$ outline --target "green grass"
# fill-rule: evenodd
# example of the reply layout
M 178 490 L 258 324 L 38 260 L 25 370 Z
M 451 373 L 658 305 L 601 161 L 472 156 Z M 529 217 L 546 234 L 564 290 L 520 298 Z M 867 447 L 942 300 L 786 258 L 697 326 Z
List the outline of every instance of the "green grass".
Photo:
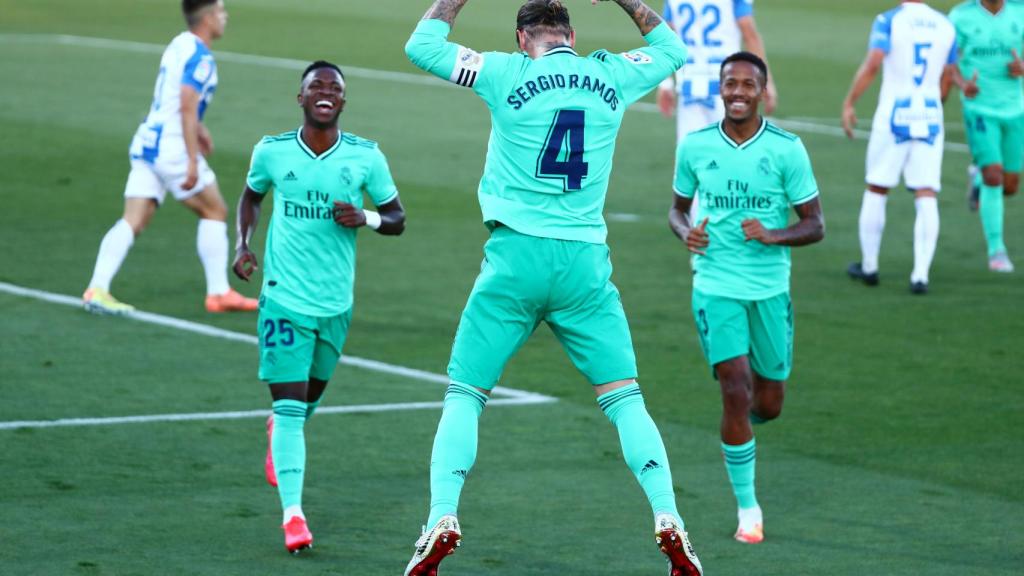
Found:
M 1004 575 L 1020 573 L 1024 552 L 1022 337 L 1024 280 L 987 273 L 979 221 L 962 207 L 966 154 L 948 151 L 944 168 L 943 227 L 928 298 L 908 296 L 913 210 L 910 195 L 894 191 L 882 256 L 883 286 L 869 291 L 846 280 L 842 269 L 859 254 L 855 225 L 862 191 L 865 142 L 803 133 L 822 189 L 829 235 L 823 244 L 794 252 L 793 292 L 797 327 L 796 360 L 783 419 L 759 429 L 759 497 L 767 513 L 769 541 L 756 548 L 733 543 L 734 507 L 718 451 L 719 394 L 701 357 L 689 309 L 688 269 L 683 248 L 666 229 L 675 124 L 642 110 L 625 116 L 606 210 L 639 215 L 637 222 L 611 222 L 609 244 L 634 336 L 647 402 L 666 439 L 682 510 L 709 575 L 787 574 Z M 310 423 L 306 507 L 318 546 L 308 557 L 290 558 L 281 550 L 278 497 L 262 480 L 263 431 L 260 419 L 1 431 L 0 573 L 41 575 L 248 574 L 399 574 L 427 509 L 429 453 L 438 412 L 423 411 L 318 416 Z M 151 97 L 157 54 L 54 44 L 8 34 L 69 34 L 164 44 L 181 28 L 176 2 L 150 0 L 0 2 L 0 155 L 0 281 L 73 296 L 88 282 L 100 238 L 121 212 L 128 140 Z M 462 500 L 465 547 L 444 566 L 444 575 L 659 574 L 665 568 L 650 539 L 647 503 L 622 461 L 614 431 L 597 408 L 588 386 L 547 331 L 541 329 L 509 366 L 504 384 L 560 398 L 555 405 L 489 408 L 482 419 L 480 456 Z M 407 234 L 397 239 L 361 235 L 355 315 L 345 353 L 442 373 L 461 308 L 476 274 L 485 237 L 475 197 L 488 127 L 486 110 L 470 92 L 372 79 L 352 74 L 343 128 L 382 143 L 410 215 Z M 255 347 L 0 294 L 0 421 L 261 409 L 270 403 L 257 378 Z M 402 0 L 229 1 L 229 33 L 215 50 L 309 60 L 324 57 L 349 66 L 414 73 L 401 48 L 428 3 Z M 758 17 L 781 93 L 780 117 L 811 117 L 833 126 L 845 89 L 862 56 L 871 18 L 894 3 L 778 0 L 758 4 Z M 136 244 L 114 286 L 117 295 L 143 309 L 251 334 L 253 316 L 210 316 L 201 309 L 203 281 L 194 246 L 195 218 L 170 201 Z M 293 129 L 301 120 L 293 101 L 299 71 L 221 61 L 219 90 L 207 119 L 218 148 L 211 161 L 230 204 L 238 200 L 252 145 L 263 135 Z M 324 405 L 440 401 L 442 386 L 339 366 Z M 509 50 L 515 2 L 473 0 L 453 36 L 479 49 Z M 628 49 L 639 42 L 632 24 L 613 7 L 573 6 L 581 49 Z M 1007 206 L 1007 241 L 1014 254 L 1024 253 L 1020 201 Z M 858 110 L 868 120 L 874 96 L 869 94 Z M 948 122 L 959 122 L 958 104 L 950 104 Z

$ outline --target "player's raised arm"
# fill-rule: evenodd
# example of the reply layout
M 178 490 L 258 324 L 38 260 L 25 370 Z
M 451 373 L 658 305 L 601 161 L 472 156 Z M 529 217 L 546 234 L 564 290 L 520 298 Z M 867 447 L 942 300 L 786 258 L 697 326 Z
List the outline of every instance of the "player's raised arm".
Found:
M 462 78 L 453 77 L 453 72 L 458 72 L 457 58 L 464 51 L 473 52 L 457 44 L 448 42 L 447 37 L 450 32 L 456 17 L 468 0 L 436 0 L 419 23 L 405 46 L 406 53 L 411 62 L 418 67 L 443 79 L 469 87 L 473 85 L 468 80 L 468 73 Z M 475 71 L 469 67 L 468 71 L 479 72 L 479 66 Z
M 662 20 L 661 16 L 640 0 L 591 0 L 595 5 L 600 1 L 614 1 L 631 17 L 643 34 L 648 46 L 613 56 L 602 50 L 594 53 L 591 57 L 597 57 L 610 66 L 618 78 L 622 92 L 621 97 L 628 105 L 645 95 L 686 64 L 687 49 L 678 35 Z
M 660 15 L 649 7 L 641 0 L 592 0 L 592 4 L 596 5 L 600 2 L 613 1 L 621 7 L 632 19 L 644 36 L 648 34 L 661 24 L 663 20 Z

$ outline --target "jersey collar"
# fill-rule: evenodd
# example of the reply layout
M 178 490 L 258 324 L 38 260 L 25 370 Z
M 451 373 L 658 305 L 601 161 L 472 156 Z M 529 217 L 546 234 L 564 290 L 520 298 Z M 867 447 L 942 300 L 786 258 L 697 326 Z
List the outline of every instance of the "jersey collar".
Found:
M 300 148 L 313 159 L 322 159 L 327 157 L 339 148 L 343 139 L 343 134 L 339 129 L 337 141 L 328 149 L 318 156 L 302 139 L 302 126 L 296 132 L 296 140 Z
M 558 46 L 549 50 L 542 55 L 542 57 L 559 54 L 570 54 L 574 56 L 578 56 L 571 46 L 565 45 L 561 45 L 563 46 Z
M 733 148 L 742 150 L 748 147 L 756 141 L 762 134 L 765 130 L 767 125 L 767 120 L 762 117 L 762 122 L 757 132 L 752 137 L 741 144 L 737 144 L 726 132 L 724 129 L 724 120 L 720 121 L 718 125 L 718 131 L 722 138 Z

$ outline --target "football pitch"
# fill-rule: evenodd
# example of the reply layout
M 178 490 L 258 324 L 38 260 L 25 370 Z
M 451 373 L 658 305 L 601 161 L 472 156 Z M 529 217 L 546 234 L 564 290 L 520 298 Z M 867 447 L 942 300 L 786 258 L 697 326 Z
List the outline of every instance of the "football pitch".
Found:
M 304 506 L 317 547 L 300 558 L 286 555 L 282 543 L 278 495 L 262 478 L 269 394 L 256 377 L 255 315 L 209 315 L 202 307 L 204 283 L 195 248 L 196 218 L 170 200 L 135 244 L 112 291 L 147 314 L 135 319 L 90 316 L 73 305 L 88 283 L 100 239 L 121 212 L 129 140 L 150 103 L 160 52 L 183 25 L 176 0 L 0 0 L 0 347 L 0 575 L 400 575 L 427 513 L 430 450 L 444 392 L 443 376 L 459 314 L 477 273 L 486 236 L 475 197 L 490 123 L 485 107 L 470 91 L 448 87 L 421 74 L 405 59 L 403 44 L 430 0 L 228 0 L 228 35 L 214 46 L 221 82 L 206 120 L 217 146 L 209 160 L 231 207 L 241 193 L 252 147 L 262 136 L 292 130 L 302 122 L 295 98 L 303 66 L 321 57 L 342 64 L 349 84 L 342 129 L 379 142 L 390 163 L 409 217 L 403 237 L 360 234 L 356 306 L 345 355 L 307 432 L 308 456 Z M 779 124 L 801 135 L 814 162 L 828 228 L 824 243 L 794 251 L 795 364 L 782 419 L 758 428 L 758 495 L 766 517 L 766 543 L 749 547 L 732 541 L 736 511 L 719 450 L 720 393 L 702 358 L 692 319 L 687 254 L 668 229 L 675 125 L 655 112 L 650 97 L 625 116 L 607 203 L 614 275 L 629 316 L 647 404 L 666 441 L 681 511 L 708 576 L 789 575 L 1014 575 L 1024 573 L 1024 311 L 1024 276 L 988 273 L 980 222 L 964 205 L 967 151 L 957 102 L 948 105 L 941 236 L 927 297 L 911 297 L 913 196 L 893 190 L 881 259 L 882 285 L 870 290 L 845 278 L 845 265 L 859 258 L 857 219 L 863 188 L 865 140 L 847 141 L 837 126 L 840 104 L 864 52 L 872 17 L 896 4 L 879 0 L 758 0 L 756 14 L 780 92 Z M 550 331 L 542 327 L 511 363 L 481 422 L 480 452 L 460 505 L 464 546 L 442 566 L 442 575 L 663 575 L 664 563 L 653 542 L 647 501 L 623 462 L 616 434 Z M 615 6 L 571 0 L 579 52 L 628 50 L 642 43 L 632 22 Z M 511 50 L 516 0 L 471 0 L 451 38 L 480 50 Z M 1024 211 L 1020 197 L 1007 203 L 1007 245 L 1024 262 Z M 862 129 L 869 127 L 878 84 L 857 107 Z M 259 283 L 234 286 L 252 297 Z M 261 247 L 269 212 L 256 235 Z

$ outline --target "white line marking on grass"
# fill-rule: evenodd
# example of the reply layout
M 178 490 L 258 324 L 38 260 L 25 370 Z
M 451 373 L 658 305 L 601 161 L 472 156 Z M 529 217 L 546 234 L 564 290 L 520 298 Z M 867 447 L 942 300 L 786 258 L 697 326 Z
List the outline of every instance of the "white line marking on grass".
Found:
M 50 421 L 0 422 L 0 430 L 26 427 L 39 428 L 61 426 L 86 426 L 167 421 L 228 419 L 266 416 L 268 411 L 262 411 L 134 416 L 115 418 L 80 418 Z M 177 318 L 147 312 L 137 311 L 124 318 L 221 339 L 258 345 L 258 338 L 253 335 L 236 332 Z M 448 376 L 373 360 L 349 356 L 343 356 L 338 363 L 375 372 L 400 376 L 415 380 L 447 385 L 449 381 Z M 536 393 L 496 385 L 492 392 L 496 396 L 505 397 L 489 399 L 488 405 L 507 406 L 557 402 L 556 398 Z M 329 407 L 318 408 L 318 413 L 359 413 L 436 408 L 442 407 L 442 402 L 415 402 L 409 403 Z M 0 292 L 78 308 L 83 305 L 80 298 L 43 291 L 0 282 Z
M 101 426 L 171 422 L 230 420 L 254 418 L 266 418 L 270 413 L 269 409 L 247 411 L 149 415 L 101 418 L 77 418 L 36 421 L 16 421 L 0 422 L 0 430 L 9 430 L 27 428 L 45 428 Z M 431 409 L 441 409 L 444 402 L 434 401 L 432 402 L 417 402 L 324 407 L 317 408 L 317 414 L 341 414 L 374 413 Z M 496 398 L 488 401 L 488 406 L 517 406 L 547 403 L 555 400 L 536 394 L 529 398 Z
M 70 35 L 38 34 L 16 34 L 0 33 L 0 42 L 53 44 L 153 54 L 162 54 L 166 46 L 158 44 Z M 342 65 L 346 76 L 436 87 L 462 89 L 461 87 L 425 74 L 389 71 Z M 215 51 L 215 57 L 220 61 L 301 71 L 308 65 L 308 61 L 221 51 Z M 845 133 L 840 126 L 799 119 L 770 118 L 772 122 L 787 130 L 846 138 Z M 628 110 L 648 113 L 660 113 L 657 106 L 651 103 L 641 102 L 631 106 Z M 969 148 L 965 143 L 947 141 L 944 148 L 950 152 L 969 153 Z M 855 139 L 867 140 L 871 132 L 861 130 L 854 130 Z

